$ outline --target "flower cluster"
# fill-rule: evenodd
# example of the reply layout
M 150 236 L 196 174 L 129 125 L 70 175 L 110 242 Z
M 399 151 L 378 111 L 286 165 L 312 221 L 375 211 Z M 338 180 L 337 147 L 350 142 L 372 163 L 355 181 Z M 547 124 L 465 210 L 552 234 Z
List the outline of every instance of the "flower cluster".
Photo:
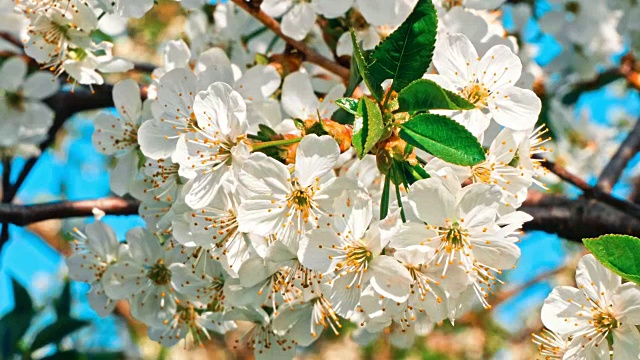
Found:
M 542 169 L 532 155 L 544 150 L 539 129 L 534 129 L 541 103 L 533 93 L 517 86 L 522 70 L 521 62 L 506 45 L 492 46 L 481 58 L 468 37 L 443 31 L 433 62 L 438 75 L 424 74 L 474 105 L 474 109 L 446 113 L 473 132 L 478 139 L 491 143 L 485 161 L 468 167 L 451 164 L 431 155 L 419 153 L 423 178 L 410 184 L 399 184 L 389 214 L 378 216 L 384 201 L 384 168 L 373 153 L 359 159 L 350 145 L 352 128 L 331 120 L 338 107 L 334 101 L 346 91 L 343 84 L 313 81 L 311 68 L 286 73 L 272 64 L 258 64 L 242 69 L 218 46 L 199 52 L 180 40 L 166 44 L 164 67 L 156 69 L 148 100 L 140 101 L 140 87 L 128 79 L 115 85 L 112 96 L 117 111 L 97 115 L 93 142 L 98 150 L 117 159 L 111 174 L 112 191 L 120 195 L 130 194 L 141 200 L 140 212 L 148 228 L 130 230 L 124 243 L 117 242 L 108 227 L 98 221 L 77 234 L 78 251 L 67 260 L 74 277 L 92 283 L 92 305 L 102 314 L 108 313 L 117 299 L 129 300 L 133 316 L 149 325 L 149 337 L 169 346 L 188 336 L 199 342 L 211 332 L 223 333 L 234 328 L 236 320 L 254 323 L 242 341 L 259 356 L 293 356 L 296 347 L 311 345 L 325 329 L 338 333 L 346 320 L 358 324 L 358 338 L 370 339 L 390 328 L 407 338 L 406 345 L 446 318 L 453 322 L 477 302 L 487 308 L 502 271 L 513 268 L 520 256 L 518 231 L 530 216 L 518 210 Z M 320 0 L 317 7 L 297 3 L 282 19 L 323 8 Z M 391 133 L 386 146 L 401 147 L 403 141 Z M 493 121 L 504 128 L 495 135 L 485 131 Z M 284 6 L 277 1 L 264 1 L 263 6 Z M 367 3 L 359 4 L 365 19 Z
M 544 106 L 533 90 L 543 69 L 533 60 L 535 49 L 507 33 L 497 10 L 509 7 L 516 33 L 521 33 L 533 10 L 527 5 L 506 5 L 504 0 L 263 0 L 260 4 L 232 1 L 211 6 L 206 0 L 181 0 L 185 16 L 184 39 L 164 42 L 159 51 L 162 65 L 149 71 L 144 88 L 132 78 L 116 82 L 111 92 L 114 108 L 94 115 L 93 146 L 113 159 L 109 182 L 113 193 L 140 200 L 139 213 L 147 226 L 131 229 L 122 240 L 101 219 L 73 232 L 75 251 L 66 261 L 72 278 L 92 284 L 87 299 L 101 317 L 112 312 L 117 301 L 128 301 L 134 318 L 148 325 L 149 337 L 169 347 L 186 338 L 197 343 L 237 328 L 239 322 L 250 323 L 240 341 L 261 358 L 293 358 L 297 347 L 310 346 L 325 330 L 339 334 L 347 321 L 357 325 L 353 337 L 362 344 L 390 332 L 395 345 L 406 347 L 446 319 L 452 323 L 476 305 L 491 308 L 491 296 L 502 281 L 502 272 L 514 268 L 519 258 L 521 227 L 532 217 L 520 210 L 533 184 L 545 189 L 540 154 L 547 152 L 546 128 L 538 121 Z M 18 134 L 0 139 L 0 158 L 36 154 L 55 117 L 43 100 L 59 91 L 57 77 L 82 85 L 102 85 L 106 73 L 123 73 L 134 68 L 129 61 L 113 56 L 112 43 L 102 39 L 101 26 L 107 18 L 141 18 L 154 7 L 154 0 L 20 0 L 7 6 L 0 0 L 0 30 L 22 38 L 24 53 L 46 71 L 28 72 L 28 64 L 15 45 L 0 38 L 0 51 L 18 55 L 0 61 L 0 129 Z M 542 355 L 574 359 L 608 356 L 607 336 L 613 336 L 614 359 L 635 358 L 638 287 L 624 283 L 587 255 L 578 269 L 579 289 L 557 288 L 543 307 L 543 319 L 548 331 L 535 337 Z M 638 31 L 631 20 L 638 7 L 635 1 L 595 1 L 595 7 L 582 1 L 563 1 L 540 19 L 541 29 L 555 35 L 571 56 L 601 63 L 621 49 L 622 37 L 608 37 L 608 32 L 624 31 L 633 38 Z M 351 61 L 351 79 L 345 79 L 309 61 L 306 49 L 339 67 Z M 398 56 L 397 35 L 405 31 L 405 41 L 414 47 Z M 275 18 L 280 23 L 262 23 L 248 13 Z M 554 132 L 565 134 L 574 130 L 555 121 Z M 559 102 L 552 100 L 549 112 L 560 112 Z M 611 137 L 594 130 L 592 136 Z M 603 156 L 598 149 L 588 156 Z
M 542 320 L 547 330 L 539 335 L 534 335 L 534 340 L 539 346 L 540 354 L 552 359 L 638 359 L 640 355 L 640 333 L 636 326 L 640 324 L 640 286 L 630 282 L 623 283 L 621 278 L 598 262 L 594 256 L 589 254 L 580 259 L 576 272 L 576 283 L 578 288 L 567 286 L 556 287 L 545 301 L 542 310 Z M 613 340 L 611 345 L 609 339 Z

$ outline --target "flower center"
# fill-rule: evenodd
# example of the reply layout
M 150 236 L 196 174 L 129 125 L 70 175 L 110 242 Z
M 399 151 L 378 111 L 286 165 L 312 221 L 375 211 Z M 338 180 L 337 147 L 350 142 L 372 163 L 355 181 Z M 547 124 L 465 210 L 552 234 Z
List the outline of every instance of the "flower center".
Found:
M 294 208 L 302 214 L 302 219 L 308 219 L 313 202 L 314 191 L 311 186 L 305 188 L 298 188 L 292 191 L 287 199 L 287 205 Z
M 462 90 L 461 95 L 474 105 L 476 105 L 476 108 L 485 107 L 488 105 L 487 99 L 491 96 L 491 92 L 487 88 L 480 84 L 475 83 L 468 86 Z
M 18 111 L 23 112 L 25 111 L 24 102 L 24 98 L 21 92 L 19 91 L 17 92 L 5 92 L 4 95 L 7 104 L 9 108 L 12 108 Z
M 450 228 L 446 230 L 446 233 L 443 240 L 446 244 L 445 248 L 447 252 L 459 251 L 465 247 L 467 234 L 460 226 L 456 221 Z
M 593 325 L 599 333 L 605 333 L 617 328 L 621 325 L 610 312 L 597 309 L 593 317 Z
M 164 264 L 164 262 L 161 258 L 158 262 L 148 269 L 147 273 L 147 277 L 154 282 L 154 284 L 161 286 L 166 285 L 171 281 L 171 277 L 172 273 Z
M 566 11 L 574 14 L 578 14 L 579 13 L 581 8 L 579 3 L 575 1 L 570 1 L 565 4 L 565 9 Z
M 476 165 L 472 169 L 472 179 L 474 183 L 485 183 L 490 184 L 491 180 L 492 166 L 486 161 Z
M 442 6 L 446 9 L 449 10 L 453 8 L 453 7 L 462 6 L 463 2 L 463 0 L 445 0 L 442 2 Z

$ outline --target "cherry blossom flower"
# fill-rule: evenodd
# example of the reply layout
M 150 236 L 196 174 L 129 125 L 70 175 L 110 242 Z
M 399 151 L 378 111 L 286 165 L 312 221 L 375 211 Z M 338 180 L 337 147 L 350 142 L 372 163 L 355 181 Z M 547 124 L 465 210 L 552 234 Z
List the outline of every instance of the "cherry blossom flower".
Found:
M 598 262 L 593 255 L 587 254 L 580 260 L 576 273 L 576 281 L 578 288 L 567 286 L 556 287 L 545 301 L 542 310 L 542 321 L 547 328 L 561 335 L 572 337 L 564 358 L 568 359 L 589 358 L 608 358 L 609 348 L 607 337 L 611 334 L 613 341 L 613 359 L 640 359 L 640 334 L 636 327 L 640 322 L 640 288 L 634 283 L 622 283 L 621 278 Z
M 541 101 L 532 91 L 519 88 L 514 86 L 522 73 L 522 65 L 518 57 L 508 48 L 501 45 L 491 48 L 483 57 L 479 57 L 474 47 L 465 35 L 458 34 L 446 35 L 441 39 L 442 43 L 434 52 L 433 64 L 440 74 L 427 76 L 445 88 L 457 93 L 475 105 L 477 109 L 451 113 L 452 118 L 468 128 L 475 136 L 480 136 L 489 125 L 492 118 L 500 125 L 515 130 L 525 130 L 533 127 L 541 110 Z

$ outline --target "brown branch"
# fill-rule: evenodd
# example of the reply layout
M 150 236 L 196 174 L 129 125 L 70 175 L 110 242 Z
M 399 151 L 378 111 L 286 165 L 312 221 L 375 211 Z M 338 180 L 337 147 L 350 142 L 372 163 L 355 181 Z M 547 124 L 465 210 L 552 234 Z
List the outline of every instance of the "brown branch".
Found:
M 0 221 L 22 226 L 41 221 L 52 219 L 61 219 L 66 218 L 91 216 L 93 208 L 97 208 L 110 215 L 134 215 L 138 214 L 139 201 L 112 197 L 94 200 L 68 201 L 62 201 L 47 203 L 30 205 L 0 204 Z
M 612 157 L 600 175 L 596 186 L 605 192 L 610 193 L 613 187 L 618 181 L 630 160 L 640 151 L 640 121 L 637 121 L 634 127 Z
M 582 179 L 560 166 L 551 161 L 546 160 L 541 162 L 542 165 L 563 180 L 573 185 L 582 190 L 584 197 L 588 199 L 594 199 L 611 206 L 629 215 L 637 220 L 640 220 L 640 205 L 613 196 L 609 193 L 604 191 L 598 187 L 591 186 Z M 535 156 L 534 158 L 540 159 L 539 157 Z
M 565 265 L 549 271 L 544 272 L 533 278 L 523 284 L 511 289 L 504 290 L 496 295 L 495 299 L 491 305 L 493 309 L 508 300 L 518 295 L 530 287 L 555 275 L 559 274 L 569 268 Z
M 569 199 L 560 195 L 545 195 L 535 192 L 530 192 L 529 198 L 519 210 L 526 212 L 532 216 L 533 220 L 524 224 L 523 229 L 527 231 L 542 231 L 555 234 L 568 240 L 579 242 L 584 238 L 591 238 L 606 234 L 616 233 L 640 236 L 640 220 L 620 210 L 596 200 L 587 198 Z
M 320 66 L 340 76 L 345 82 L 348 82 L 349 76 L 349 69 L 340 65 L 336 62 L 329 59 L 321 55 L 311 48 L 304 42 L 295 40 L 283 34 L 281 30 L 280 25 L 276 20 L 268 15 L 258 7 L 251 4 L 243 0 L 230 0 L 235 4 L 247 12 L 259 21 L 287 43 L 305 55 L 305 60 Z

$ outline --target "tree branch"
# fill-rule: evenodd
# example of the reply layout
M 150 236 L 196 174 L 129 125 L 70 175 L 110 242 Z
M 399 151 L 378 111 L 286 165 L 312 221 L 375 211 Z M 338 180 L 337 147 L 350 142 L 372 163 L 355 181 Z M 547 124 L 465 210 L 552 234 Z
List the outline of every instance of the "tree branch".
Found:
M 551 161 L 546 160 L 541 162 L 542 165 L 563 180 L 568 182 L 583 191 L 583 196 L 588 199 L 596 199 L 617 209 L 631 216 L 637 220 L 640 220 L 640 205 L 613 196 L 609 193 L 603 191 L 598 187 L 591 186 L 582 179 L 560 166 Z M 536 156 L 533 158 L 542 159 Z
M 640 220 L 633 217 L 610 206 L 597 201 L 582 198 L 578 199 L 571 199 L 558 195 L 548 195 L 532 191 L 528 199 L 520 209 L 533 216 L 533 220 L 527 223 L 523 227 L 525 231 L 543 231 L 555 234 L 572 241 L 580 242 L 584 238 L 589 238 L 611 233 L 623 233 L 635 236 L 640 236 Z M 108 214 L 117 215 L 137 215 L 139 204 L 138 200 L 111 197 L 101 199 L 77 201 L 62 201 L 31 205 L 0 204 L 0 222 L 6 222 L 21 226 L 44 220 L 92 216 L 92 209 L 97 208 Z
M 320 66 L 338 75 L 344 79 L 345 83 L 348 82 L 350 70 L 329 59 L 321 55 L 311 48 L 304 42 L 295 40 L 283 34 L 279 23 L 274 19 L 268 15 L 258 7 L 252 5 L 244 0 L 230 0 L 251 15 L 263 24 L 290 45 L 305 55 L 305 60 Z
M 554 234 L 566 239 L 579 242 L 584 238 L 591 238 L 606 234 L 616 233 L 640 236 L 640 220 L 609 205 L 588 198 L 571 199 L 558 195 L 545 195 L 535 192 L 530 192 L 529 198 L 519 210 L 526 212 L 532 216 L 533 220 L 524 224 L 523 229 L 527 231 L 542 231 Z
M 640 121 L 637 121 L 634 127 L 620 146 L 601 173 L 596 186 L 605 192 L 610 193 L 622 174 L 628 163 L 640 150 Z
M 97 208 L 110 215 L 137 215 L 139 203 L 137 200 L 133 200 L 114 197 L 94 200 L 64 201 L 30 205 L 24 205 L 4 204 L 0 205 L 0 221 L 14 224 L 20 226 L 25 226 L 32 223 L 52 219 L 62 219 L 67 218 L 93 216 L 92 209 Z

